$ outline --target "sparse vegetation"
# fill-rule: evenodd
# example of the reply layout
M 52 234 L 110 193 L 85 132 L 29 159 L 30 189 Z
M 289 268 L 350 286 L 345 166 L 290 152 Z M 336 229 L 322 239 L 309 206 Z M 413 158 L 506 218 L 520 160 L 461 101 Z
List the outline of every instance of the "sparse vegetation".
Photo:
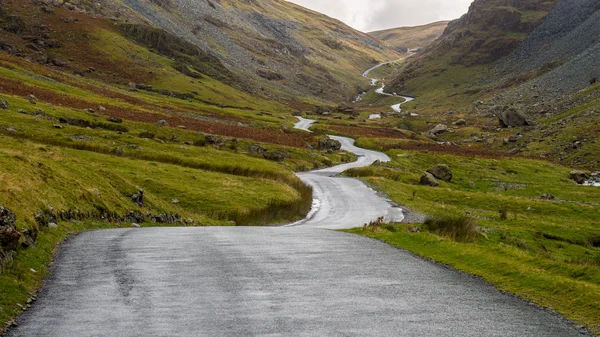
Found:
M 425 220 L 424 224 L 428 229 L 431 232 L 458 242 L 468 242 L 473 241 L 477 234 L 475 223 L 475 219 L 465 216 L 446 216 L 444 217 L 430 217 Z

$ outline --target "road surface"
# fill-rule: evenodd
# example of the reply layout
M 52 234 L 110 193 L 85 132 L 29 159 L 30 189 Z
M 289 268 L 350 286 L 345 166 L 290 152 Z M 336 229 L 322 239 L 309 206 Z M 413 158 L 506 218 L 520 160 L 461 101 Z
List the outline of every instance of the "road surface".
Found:
M 62 246 L 51 274 L 36 305 L 20 319 L 20 325 L 8 333 L 9 337 L 243 337 L 247 336 L 292 337 L 448 336 L 557 337 L 580 336 L 579 332 L 561 318 L 500 292 L 482 281 L 426 261 L 377 241 L 354 235 L 304 227 L 282 228 L 152 228 L 104 230 L 84 233 L 70 240 Z
M 380 196 L 372 189 L 359 180 L 352 178 L 334 177 L 340 173 L 352 168 L 368 166 L 376 161 L 385 162 L 391 161 L 388 156 L 379 152 L 364 149 L 354 146 L 354 140 L 346 137 L 330 136 L 330 138 L 340 141 L 342 145 L 342 149 L 354 153 L 358 157 L 357 161 L 325 169 L 297 174 L 300 179 L 313 187 L 313 208 L 307 218 L 290 225 L 321 228 L 336 229 L 359 227 L 382 216 L 389 222 L 401 222 L 404 218 L 403 211 L 388 200 Z M 307 131 L 315 121 L 299 117 L 299 121 L 294 127 Z
M 384 92 L 385 84 L 381 84 L 383 85 L 375 91 L 377 93 L 381 95 L 385 95 L 387 96 L 403 98 L 404 102 L 392 105 L 391 107 L 395 112 L 400 113 L 402 112 L 401 106 L 415 99 L 413 97 L 398 95 L 395 93 L 390 94 Z M 375 66 L 370 68 L 364 72 L 362 76 L 371 80 L 371 85 L 374 86 L 380 81 L 377 79 L 368 77 L 371 72 L 376 69 L 382 66 L 396 62 L 403 61 L 407 58 L 411 57 L 415 54 L 410 52 L 407 56 L 397 60 L 381 63 Z M 370 116 L 370 119 L 377 119 L 381 118 L 381 114 L 374 114 Z M 358 102 L 361 99 L 357 99 Z M 361 97 L 362 94 L 358 96 Z

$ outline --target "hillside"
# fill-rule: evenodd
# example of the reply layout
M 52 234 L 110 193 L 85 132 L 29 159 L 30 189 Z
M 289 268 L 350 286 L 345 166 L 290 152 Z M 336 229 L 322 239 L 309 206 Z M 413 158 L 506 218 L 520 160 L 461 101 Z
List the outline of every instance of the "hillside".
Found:
M 161 28 L 191 44 L 222 62 L 225 67 L 238 77 L 228 82 L 254 95 L 311 102 L 325 100 L 337 102 L 349 101 L 362 83 L 358 74 L 367 66 L 383 60 L 393 59 L 396 55 L 394 51 L 386 48 L 369 36 L 353 29 L 338 21 L 283 0 L 271 1 L 264 0 L 246 1 L 207 1 L 175 0 L 161 1 L 139 0 L 124 0 L 122 8 L 102 13 L 108 17 L 132 17 L 128 20 L 149 23 L 155 27 Z M 148 36 L 134 29 L 128 29 L 129 35 L 143 43 Z M 99 2 L 103 9 L 114 5 L 112 1 L 104 0 Z
M 405 48 L 411 49 L 419 47 L 426 47 L 441 36 L 447 27 L 449 22 L 450 21 L 440 21 L 425 25 L 412 27 L 403 27 L 371 32 L 368 34 L 386 43 L 391 46 L 400 50 L 407 49 Z
M 456 128 L 453 132 L 441 135 L 440 139 L 470 143 L 481 141 L 488 147 L 505 149 L 513 152 L 549 158 L 571 165 L 597 169 L 600 162 L 596 144 L 588 135 L 598 135 L 596 101 L 600 95 L 595 84 L 600 74 L 598 70 L 598 1 L 518 1 L 478 0 L 473 3 L 468 13 L 459 19 L 451 22 L 442 36 L 417 56 L 409 60 L 390 82 L 385 90 L 417 96 L 417 100 L 407 106 L 423 116 L 423 123 L 434 120 L 443 123 L 452 123 L 452 119 L 471 118 L 470 128 Z M 506 109 L 517 112 L 529 120 L 528 127 L 518 131 L 520 135 L 516 144 L 504 142 L 516 133 L 499 127 L 498 116 Z M 429 131 L 423 124 L 422 131 Z

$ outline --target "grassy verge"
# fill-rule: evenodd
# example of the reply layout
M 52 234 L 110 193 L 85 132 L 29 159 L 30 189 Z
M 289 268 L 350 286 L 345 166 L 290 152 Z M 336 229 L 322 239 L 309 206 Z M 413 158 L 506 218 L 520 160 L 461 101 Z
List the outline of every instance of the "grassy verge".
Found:
M 409 226 L 381 227 L 374 231 L 352 230 L 351 232 L 373 237 L 466 272 L 482 277 L 502 289 L 560 313 L 578 324 L 584 325 L 594 333 L 600 333 L 600 224 L 597 215 L 600 204 L 600 192 L 597 188 L 578 186 L 569 180 L 569 168 L 542 161 L 513 157 L 485 158 L 450 154 L 392 150 L 387 152 L 393 160 L 384 166 L 355 169 L 346 173 L 351 176 L 360 177 L 398 203 L 406 205 L 417 211 L 442 218 L 466 216 L 477 223 L 477 235 L 471 240 L 456 240 L 435 226 L 422 226 L 422 233 Z M 441 186 L 437 188 L 422 186 L 418 183 L 421 173 L 437 164 L 448 164 L 455 175 L 450 183 L 441 181 Z

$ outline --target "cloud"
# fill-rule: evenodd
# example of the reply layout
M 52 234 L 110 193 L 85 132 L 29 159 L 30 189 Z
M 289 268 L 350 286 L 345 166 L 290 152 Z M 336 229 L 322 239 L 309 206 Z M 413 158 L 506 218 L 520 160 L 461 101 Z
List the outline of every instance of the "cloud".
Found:
M 355 28 L 365 32 L 403 26 L 411 26 L 420 25 L 442 20 L 456 19 L 466 12 L 470 3 L 474 0 L 287 0 L 317 11 L 338 19 Z

